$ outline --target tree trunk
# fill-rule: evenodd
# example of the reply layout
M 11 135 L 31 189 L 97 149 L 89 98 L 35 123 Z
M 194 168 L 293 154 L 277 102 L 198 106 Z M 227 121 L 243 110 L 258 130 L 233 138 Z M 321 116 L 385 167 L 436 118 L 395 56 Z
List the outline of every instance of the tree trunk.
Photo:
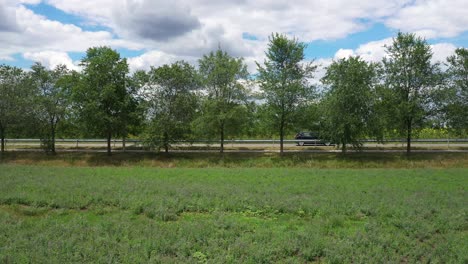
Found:
M 411 137 L 412 129 L 411 122 L 410 120 L 407 124 L 407 154 L 410 154 L 411 152 Z
M 107 136 L 107 155 L 110 156 L 111 156 L 111 133 L 109 132 Z
M 284 150 L 283 144 L 284 136 L 284 124 L 282 121 L 280 124 L 280 154 L 282 157 Z
M 223 153 L 224 151 L 224 123 L 222 123 L 220 129 L 220 137 L 221 141 L 220 146 L 220 153 Z
M 0 129 L 1 145 L 1 153 L 4 153 L 5 149 L 5 129 L 1 126 L 0 125 Z
M 164 132 L 164 145 L 165 153 L 168 153 L 169 152 L 168 143 L 168 133 L 166 132 Z
M 342 142 L 342 146 L 341 144 L 342 149 L 342 153 L 346 153 L 347 149 L 347 142 L 348 142 L 347 138 L 349 134 L 349 126 L 347 123 L 344 128 L 344 135 L 343 135 L 341 140 Z
M 51 125 L 51 152 L 52 154 L 56 154 L 55 147 L 55 127 L 53 123 Z

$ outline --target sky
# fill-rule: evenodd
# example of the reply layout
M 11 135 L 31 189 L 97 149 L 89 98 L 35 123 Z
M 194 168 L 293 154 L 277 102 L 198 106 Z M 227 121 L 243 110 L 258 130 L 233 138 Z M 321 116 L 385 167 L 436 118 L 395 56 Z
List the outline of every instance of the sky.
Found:
M 432 47 L 434 61 L 443 61 L 458 47 L 468 47 L 468 0 L 362 0 L 358 1 L 340 0 L 303 0 L 289 1 L 267 0 L 67 0 L 0 0 L 0 64 L 12 65 L 27 69 L 36 61 L 50 68 L 63 63 L 70 69 L 80 70 L 79 63 L 88 48 L 95 46 L 110 46 L 128 60 L 131 71 L 155 67 L 181 60 L 185 60 L 195 65 L 200 57 L 220 47 L 236 57 L 243 57 L 251 73 L 256 73 L 256 62 L 263 63 L 269 38 L 273 32 L 285 34 L 307 44 L 306 60 L 313 60 L 323 69 L 334 60 L 357 54 L 367 61 L 380 61 L 385 55 L 385 45 L 390 44 L 398 31 L 414 33 L 426 39 Z

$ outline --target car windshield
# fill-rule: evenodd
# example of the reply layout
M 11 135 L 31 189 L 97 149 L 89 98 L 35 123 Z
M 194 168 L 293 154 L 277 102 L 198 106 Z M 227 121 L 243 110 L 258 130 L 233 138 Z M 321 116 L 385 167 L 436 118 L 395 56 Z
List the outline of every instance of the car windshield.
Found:
M 316 134 L 311 132 L 303 132 L 302 135 L 308 137 L 316 136 Z

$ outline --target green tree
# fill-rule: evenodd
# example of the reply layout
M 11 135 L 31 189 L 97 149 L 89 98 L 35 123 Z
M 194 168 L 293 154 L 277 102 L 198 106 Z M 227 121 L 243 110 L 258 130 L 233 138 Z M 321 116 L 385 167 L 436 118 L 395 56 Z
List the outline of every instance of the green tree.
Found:
M 289 39 L 284 35 L 276 34 L 271 35 L 266 55 L 266 59 L 263 67 L 257 62 L 258 71 L 258 75 L 257 79 L 263 92 L 268 110 L 268 120 L 272 121 L 273 127 L 277 128 L 280 136 L 280 153 L 283 154 L 283 142 L 285 133 L 291 126 L 294 122 L 296 116 L 297 110 L 310 101 L 314 94 L 314 88 L 308 80 L 317 68 L 310 63 L 302 64 L 304 57 L 304 51 L 306 45 L 297 41 L 297 39 Z
M 322 102 L 323 120 L 321 133 L 330 140 L 341 146 L 343 152 L 346 152 L 348 143 L 357 148 L 361 148 L 361 139 L 370 134 L 372 126 L 371 124 L 375 99 L 375 85 L 377 82 L 377 76 L 374 64 L 370 64 L 357 57 L 351 57 L 347 59 L 342 59 L 335 61 L 328 67 L 325 75 L 321 80 L 327 87 L 324 98 Z
M 391 45 L 386 47 L 387 57 L 383 59 L 385 88 L 388 96 L 385 100 L 388 106 L 389 128 L 398 130 L 401 134 L 406 136 L 407 142 L 407 153 L 411 153 L 411 140 L 413 136 L 415 128 L 422 126 L 424 120 L 428 115 L 428 108 L 431 101 L 431 91 L 438 83 L 440 74 L 438 64 L 431 64 L 432 52 L 430 46 L 425 40 L 412 34 L 399 32 Z
M 15 67 L 4 65 L 0 65 L 0 128 L 1 150 L 2 154 L 5 150 L 5 139 L 7 132 L 15 127 L 19 126 L 24 118 L 30 111 L 27 107 L 29 105 L 26 100 L 31 96 L 28 92 L 26 84 L 26 75 L 22 69 Z
M 448 67 L 447 72 L 448 76 L 448 80 L 444 94 L 443 111 L 446 116 L 448 125 L 463 134 L 467 132 L 468 126 L 468 49 L 464 48 L 457 48 L 454 55 L 447 58 Z
M 121 58 L 119 53 L 108 47 L 93 47 L 87 50 L 86 56 L 82 59 L 81 64 L 83 71 L 81 80 L 74 90 L 73 95 L 74 102 L 78 112 L 79 119 L 83 123 L 85 128 L 94 135 L 99 136 L 104 136 L 107 140 L 107 153 L 111 156 L 111 141 L 112 137 L 125 136 L 128 132 L 127 127 L 132 120 L 133 114 L 137 108 L 137 102 L 135 98 L 133 87 L 127 87 L 127 75 L 129 71 L 126 59 Z
M 39 63 L 35 63 L 31 68 L 32 83 L 37 91 L 36 105 L 38 109 L 37 114 L 40 123 L 43 127 L 42 140 L 44 149 L 55 154 L 55 141 L 58 123 L 64 118 L 69 107 L 69 93 L 70 91 L 66 77 L 70 73 L 65 65 L 59 65 L 53 70 L 47 70 L 44 66 Z
M 123 147 L 125 151 L 125 144 L 126 140 L 125 136 L 136 136 L 143 132 L 145 123 L 144 121 L 145 117 L 145 112 L 148 106 L 145 102 L 145 93 L 149 87 L 149 75 L 146 71 L 142 70 L 136 70 L 127 80 L 127 89 L 134 99 L 134 105 L 136 102 L 136 106 L 131 114 L 131 118 L 128 120 L 128 124 L 126 128 L 126 133 L 124 133 Z
M 246 96 L 246 88 L 241 82 L 248 79 L 248 74 L 247 67 L 242 58 L 233 58 L 227 53 L 221 50 L 216 51 L 204 56 L 199 61 L 199 71 L 203 88 L 207 94 L 205 99 L 202 103 L 201 112 L 199 116 L 194 122 L 195 127 L 198 131 L 202 131 L 206 135 L 212 135 L 219 136 L 220 142 L 220 152 L 223 153 L 224 149 L 224 141 L 227 136 L 231 136 L 242 131 L 242 126 L 245 122 L 245 116 L 247 111 L 245 106 Z
M 88 136 L 92 136 L 92 134 L 87 134 L 86 128 L 79 118 L 78 104 L 74 103 L 74 91 L 77 86 L 81 85 L 82 79 L 82 74 L 79 72 L 73 70 L 69 70 L 59 78 L 56 83 L 60 90 L 60 96 L 64 97 L 62 102 L 58 102 L 59 106 L 57 110 L 61 109 L 64 111 L 60 113 L 60 120 L 58 120 L 56 127 L 56 138 L 58 137 L 79 138 Z M 45 133 L 47 139 L 47 124 L 45 124 Z M 44 126 L 44 124 L 40 124 L 37 126 Z
M 150 122 L 147 133 L 147 140 L 151 146 L 159 148 L 163 147 L 166 153 L 168 152 L 171 144 L 179 140 L 185 140 L 191 138 L 191 126 L 197 107 L 197 97 L 195 92 L 199 87 L 197 80 L 197 74 L 195 68 L 182 60 L 169 65 L 164 65 L 157 68 L 151 68 L 150 73 L 149 89 L 151 89 L 148 99 L 149 106 L 148 111 Z

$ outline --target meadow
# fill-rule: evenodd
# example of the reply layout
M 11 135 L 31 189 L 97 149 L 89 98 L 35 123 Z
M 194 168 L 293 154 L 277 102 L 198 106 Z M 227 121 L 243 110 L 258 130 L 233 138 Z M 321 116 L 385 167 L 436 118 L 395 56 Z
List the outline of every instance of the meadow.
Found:
M 448 164 L 436 160 L 431 168 L 417 167 L 424 157 L 402 163 L 403 158 L 387 163 L 376 161 L 388 169 L 366 168 L 362 159 L 353 158 L 327 163 L 341 168 L 320 168 L 314 165 L 294 166 L 294 158 L 281 159 L 285 162 L 273 164 L 258 158 L 256 165 L 267 164 L 272 166 L 249 166 L 243 161 L 229 159 L 221 166 L 219 161 L 185 161 L 179 156 L 178 168 L 164 168 L 160 166 L 136 166 L 147 163 L 137 160 L 130 166 L 124 166 L 120 163 L 89 167 L 89 163 L 74 161 L 77 166 L 69 166 L 70 161 L 60 163 L 58 158 L 49 158 L 36 162 L 43 165 L 24 165 L 26 158 L 22 160 L 16 156 L 0 163 L 0 263 L 247 263 L 428 263 L 466 263 L 468 259 L 468 169 L 464 161 L 466 156 L 452 157 Z

